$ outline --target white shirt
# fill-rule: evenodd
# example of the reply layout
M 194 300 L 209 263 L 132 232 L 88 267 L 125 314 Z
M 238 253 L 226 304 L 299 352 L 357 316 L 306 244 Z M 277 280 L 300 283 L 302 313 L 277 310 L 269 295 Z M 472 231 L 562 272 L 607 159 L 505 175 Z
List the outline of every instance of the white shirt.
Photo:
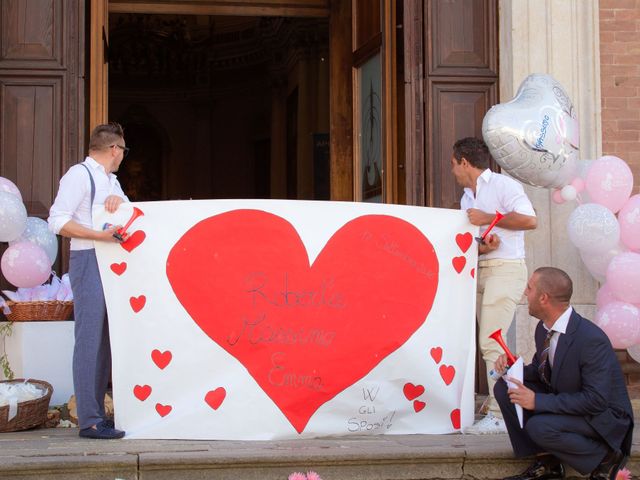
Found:
M 93 205 L 103 205 L 108 195 L 117 195 L 128 201 L 115 175 L 106 173 L 104 167 L 92 158 L 87 156 L 82 164 L 73 165 L 60 180 L 58 193 L 50 211 L 50 215 L 48 219 L 49 229 L 57 235 L 64 225 L 72 220 L 86 228 L 93 229 L 91 206 L 91 185 L 89 174 L 83 164 L 89 168 L 95 184 L 95 196 Z M 71 238 L 71 250 L 85 250 L 94 248 L 94 241 L 85 239 Z
M 514 212 L 530 216 L 535 216 L 535 211 L 521 184 L 508 176 L 492 172 L 490 169 L 485 169 L 477 180 L 475 196 L 472 188 L 465 188 L 461 201 L 461 209 L 465 211 L 470 208 L 475 208 L 493 214 L 497 211 L 503 214 Z M 495 250 L 479 256 L 479 260 L 496 259 L 524 259 L 525 255 L 524 238 L 524 231 L 518 230 L 509 230 L 495 226 L 491 233 L 496 233 L 500 238 L 501 242 L 499 247 Z
M 553 362 L 558 342 L 561 334 L 565 334 L 571 314 L 573 310 L 571 306 L 555 321 L 550 331 L 556 332 L 552 336 L 550 340 L 549 354 L 548 356 L 549 364 L 553 367 Z M 547 328 L 547 332 L 549 331 Z

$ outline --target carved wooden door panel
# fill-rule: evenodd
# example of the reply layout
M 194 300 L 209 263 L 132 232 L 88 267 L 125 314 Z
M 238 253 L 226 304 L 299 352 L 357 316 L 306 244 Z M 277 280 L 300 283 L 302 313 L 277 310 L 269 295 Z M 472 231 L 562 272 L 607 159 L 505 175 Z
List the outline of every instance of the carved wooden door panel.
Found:
M 0 175 L 14 181 L 20 190 L 29 215 L 45 218 L 56 193 L 59 179 L 69 166 L 79 161 L 83 153 L 83 134 L 84 2 L 80 0 L 0 0 Z M 60 258 L 53 267 L 60 269 Z
M 429 0 L 425 10 L 426 51 L 425 74 L 427 161 L 428 205 L 440 207 L 458 207 L 462 191 L 456 184 L 450 172 L 451 147 L 457 139 L 468 136 L 481 136 L 482 119 L 489 108 L 497 102 L 498 74 L 497 33 L 497 2 L 493 0 Z
M 456 184 L 450 172 L 450 164 L 452 145 L 457 139 L 469 136 L 481 136 L 482 121 L 486 111 L 498 100 L 498 61 L 497 0 L 429 0 L 424 7 L 425 76 L 424 80 L 426 163 L 425 167 L 426 193 L 424 200 L 428 206 L 458 208 L 462 190 Z

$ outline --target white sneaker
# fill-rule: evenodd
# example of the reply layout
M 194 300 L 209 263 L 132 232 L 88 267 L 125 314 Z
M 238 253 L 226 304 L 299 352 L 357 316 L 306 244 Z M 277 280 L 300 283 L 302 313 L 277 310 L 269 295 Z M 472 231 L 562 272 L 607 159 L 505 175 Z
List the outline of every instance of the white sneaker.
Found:
M 477 422 L 473 425 L 464 429 L 463 433 L 475 435 L 488 434 L 500 434 L 507 433 L 506 426 L 502 418 L 496 417 L 490 411 L 485 417 Z

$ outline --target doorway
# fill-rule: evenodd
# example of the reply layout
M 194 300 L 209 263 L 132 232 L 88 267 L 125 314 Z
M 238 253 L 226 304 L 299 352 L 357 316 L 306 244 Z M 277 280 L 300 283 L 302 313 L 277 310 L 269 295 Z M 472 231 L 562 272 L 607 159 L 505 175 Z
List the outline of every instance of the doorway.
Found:
M 329 199 L 329 165 L 328 142 L 313 141 L 327 136 L 329 129 L 328 19 L 320 18 L 118 13 L 111 12 L 108 24 L 108 120 L 122 123 L 131 151 L 118 174 L 124 189 L 132 201 L 214 198 L 260 198 Z

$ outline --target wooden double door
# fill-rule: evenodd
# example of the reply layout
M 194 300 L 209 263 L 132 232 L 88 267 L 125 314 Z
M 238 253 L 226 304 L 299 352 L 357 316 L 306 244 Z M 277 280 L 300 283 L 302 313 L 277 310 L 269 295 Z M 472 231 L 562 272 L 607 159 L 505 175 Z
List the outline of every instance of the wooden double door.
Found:
M 0 0 L 0 174 L 16 182 L 24 197 L 30 215 L 45 217 L 56 192 L 58 180 L 67 168 L 83 157 L 90 128 L 108 119 L 108 17 L 110 13 L 240 15 L 327 18 L 329 26 L 328 54 L 330 194 L 332 200 L 368 200 L 389 202 L 449 207 L 455 206 L 460 194 L 449 173 L 450 145 L 459 137 L 480 134 L 483 115 L 498 99 L 497 0 L 309 0 L 247 0 L 151 1 L 129 0 Z M 373 133 L 371 115 L 364 114 L 374 96 L 370 76 L 377 77 L 377 133 Z M 380 184 L 380 197 L 374 196 L 377 187 L 363 190 L 366 180 Z M 379 167 L 367 170 L 377 160 Z M 378 159 L 371 156 L 372 144 Z

